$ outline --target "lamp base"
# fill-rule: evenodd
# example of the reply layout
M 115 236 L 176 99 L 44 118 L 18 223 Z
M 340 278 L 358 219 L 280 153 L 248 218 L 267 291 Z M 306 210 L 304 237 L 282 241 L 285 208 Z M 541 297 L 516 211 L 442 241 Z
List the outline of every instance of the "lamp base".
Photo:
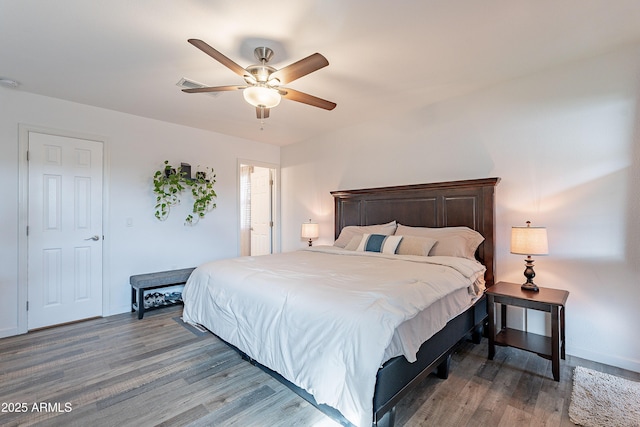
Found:
M 524 273 L 524 275 L 527 279 L 525 283 L 521 285 L 521 289 L 526 291 L 537 292 L 540 290 L 534 282 L 533 284 L 533 278 L 535 277 L 535 273 L 533 268 L 534 264 L 534 260 L 529 255 L 525 260 L 526 267 Z

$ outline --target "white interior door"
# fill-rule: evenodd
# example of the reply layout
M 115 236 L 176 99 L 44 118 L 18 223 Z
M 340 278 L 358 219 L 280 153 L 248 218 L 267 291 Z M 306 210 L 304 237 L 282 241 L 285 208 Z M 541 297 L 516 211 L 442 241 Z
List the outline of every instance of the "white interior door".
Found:
M 272 219 L 272 184 L 271 169 L 255 166 L 251 175 L 251 256 L 263 255 L 272 253 L 272 230 L 273 226 Z
M 29 154 L 28 197 L 28 329 L 33 329 L 102 315 L 102 206 L 103 146 L 101 142 L 29 131 L 28 144 Z

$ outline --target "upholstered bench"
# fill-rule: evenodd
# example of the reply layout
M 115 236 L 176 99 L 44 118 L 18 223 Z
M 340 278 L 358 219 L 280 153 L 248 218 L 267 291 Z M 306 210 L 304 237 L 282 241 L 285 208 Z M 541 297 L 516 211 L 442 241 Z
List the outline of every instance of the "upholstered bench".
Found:
M 135 275 L 130 276 L 131 292 L 131 302 L 132 312 L 138 311 L 138 319 L 142 319 L 145 311 L 144 294 L 145 290 L 165 288 L 186 283 L 190 275 L 195 268 L 186 268 L 184 269 L 174 270 Z M 159 305 L 154 305 L 153 308 L 157 308 L 168 305 L 180 303 L 181 301 L 163 303 Z

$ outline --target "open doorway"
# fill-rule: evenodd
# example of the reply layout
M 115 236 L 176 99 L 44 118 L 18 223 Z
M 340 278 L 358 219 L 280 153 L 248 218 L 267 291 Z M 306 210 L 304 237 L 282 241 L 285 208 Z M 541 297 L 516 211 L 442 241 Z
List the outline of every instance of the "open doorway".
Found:
M 276 251 L 276 217 L 277 213 L 276 206 L 276 187 L 277 169 L 271 165 L 258 164 L 254 162 L 243 161 L 239 162 L 240 219 L 240 256 L 254 256 L 270 254 Z

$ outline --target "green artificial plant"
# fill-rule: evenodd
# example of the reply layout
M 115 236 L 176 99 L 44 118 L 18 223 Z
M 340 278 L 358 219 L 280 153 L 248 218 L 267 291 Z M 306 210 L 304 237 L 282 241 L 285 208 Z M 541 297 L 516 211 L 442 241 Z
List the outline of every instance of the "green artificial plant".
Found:
M 185 219 L 186 224 L 190 225 L 194 225 L 210 211 L 216 207 L 215 199 L 217 195 L 213 187 L 216 181 L 213 168 L 207 168 L 203 171 L 196 172 L 196 177 L 192 179 L 181 167 L 175 168 L 165 160 L 163 169 L 156 171 L 153 177 L 154 191 L 156 195 L 155 216 L 157 219 L 163 221 L 168 217 L 171 206 L 180 205 L 180 196 L 185 189 L 189 188 L 194 199 L 192 211 Z

